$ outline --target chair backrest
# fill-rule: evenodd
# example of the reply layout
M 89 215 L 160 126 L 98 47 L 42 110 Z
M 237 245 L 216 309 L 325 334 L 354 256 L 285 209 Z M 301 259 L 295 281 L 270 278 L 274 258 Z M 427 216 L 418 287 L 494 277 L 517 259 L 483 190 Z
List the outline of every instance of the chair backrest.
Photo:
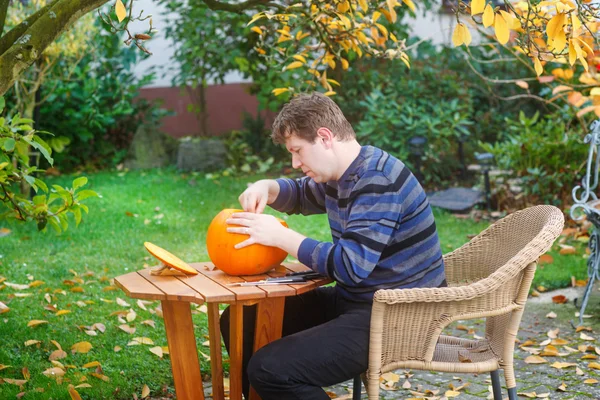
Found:
M 497 291 L 489 295 L 489 304 L 494 303 L 496 307 L 507 307 L 511 304 L 525 305 L 538 258 L 549 250 L 555 240 L 560 234 L 564 226 L 564 215 L 557 207 L 543 205 L 528 208 L 514 213 L 496 222 L 464 246 L 445 256 L 447 276 L 450 286 L 459 286 L 476 281 L 484 280 L 491 285 L 498 285 Z M 512 353 L 513 345 L 506 339 L 516 335 L 523 311 L 522 307 L 505 314 L 488 317 L 486 323 L 486 336 L 496 354 L 504 354 L 506 350 Z M 504 355 L 512 359 L 511 353 Z
M 543 254 L 548 251 L 554 241 L 561 234 L 564 224 L 564 217 L 562 212 L 554 206 L 540 205 L 515 212 L 496 222 L 460 248 L 444 256 L 447 280 L 450 286 L 462 286 L 488 277 L 503 268 L 511 269 L 513 273 L 523 269 L 529 264 L 536 261 Z

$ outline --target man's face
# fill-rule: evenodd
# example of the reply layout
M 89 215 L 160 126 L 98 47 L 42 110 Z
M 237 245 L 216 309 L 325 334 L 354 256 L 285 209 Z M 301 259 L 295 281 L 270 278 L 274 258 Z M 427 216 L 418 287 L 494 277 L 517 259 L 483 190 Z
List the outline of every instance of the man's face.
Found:
M 292 155 L 292 167 L 295 169 L 301 169 L 303 173 L 319 183 L 326 182 L 331 179 L 330 173 L 327 168 L 329 156 L 326 149 L 319 137 L 313 144 L 292 134 L 286 141 L 286 148 Z

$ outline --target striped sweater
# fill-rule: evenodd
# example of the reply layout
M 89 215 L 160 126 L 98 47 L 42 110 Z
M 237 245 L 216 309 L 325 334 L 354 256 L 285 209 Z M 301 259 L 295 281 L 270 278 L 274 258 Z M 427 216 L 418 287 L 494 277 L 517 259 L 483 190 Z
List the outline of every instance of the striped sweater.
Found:
M 445 275 L 442 254 L 432 211 L 425 193 L 416 178 L 402 162 L 380 149 L 370 146 L 363 146 L 358 156 L 339 180 L 318 184 L 308 177 L 296 179 L 277 179 L 281 191 L 271 208 L 290 214 L 300 213 L 305 215 L 327 213 L 334 243 L 322 242 L 307 237 L 301 244 L 298 253 L 298 260 L 316 271 L 335 280 L 337 288 L 345 298 L 357 301 L 372 301 L 374 292 L 379 289 L 445 286 Z

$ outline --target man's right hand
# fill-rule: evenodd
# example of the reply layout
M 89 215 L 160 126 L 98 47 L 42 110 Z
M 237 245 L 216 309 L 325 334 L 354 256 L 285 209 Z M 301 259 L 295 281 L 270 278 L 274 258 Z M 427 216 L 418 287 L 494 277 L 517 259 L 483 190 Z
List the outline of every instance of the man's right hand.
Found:
M 274 202 L 279 193 L 279 185 L 275 180 L 269 179 L 261 180 L 254 183 L 250 186 L 240 195 L 238 200 L 245 211 L 259 214 L 263 212 L 266 205 Z

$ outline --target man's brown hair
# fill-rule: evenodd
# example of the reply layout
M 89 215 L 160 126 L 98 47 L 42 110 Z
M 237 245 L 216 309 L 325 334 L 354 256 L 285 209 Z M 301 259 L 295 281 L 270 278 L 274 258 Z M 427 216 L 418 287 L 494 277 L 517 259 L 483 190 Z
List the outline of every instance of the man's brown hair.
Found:
M 284 106 L 274 121 L 272 131 L 271 137 L 274 143 L 279 144 L 284 144 L 287 138 L 294 135 L 311 143 L 314 143 L 317 137 L 317 130 L 322 127 L 327 128 L 331 131 L 338 140 L 343 141 L 349 140 L 355 138 L 355 132 L 336 103 L 328 97 L 318 92 L 310 94 L 303 94 L 294 98 Z

